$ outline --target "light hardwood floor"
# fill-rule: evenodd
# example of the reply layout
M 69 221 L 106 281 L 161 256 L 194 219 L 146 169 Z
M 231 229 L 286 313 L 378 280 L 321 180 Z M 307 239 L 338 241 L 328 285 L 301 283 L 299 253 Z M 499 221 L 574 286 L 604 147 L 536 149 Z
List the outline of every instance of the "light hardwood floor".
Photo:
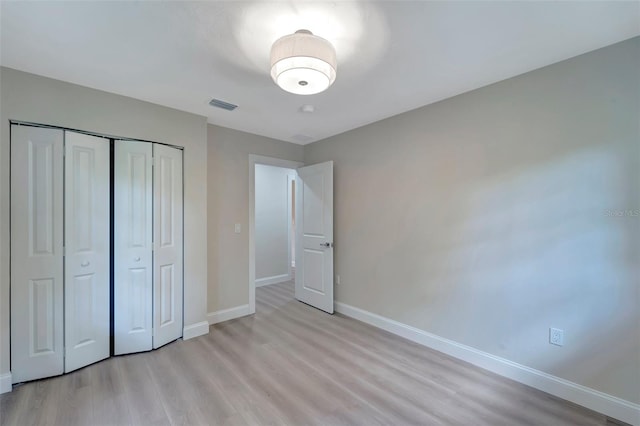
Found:
M 112 358 L 64 376 L 28 383 L 0 396 L 1 425 L 159 425 L 163 424 L 234 425 L 282 424 L 367 425 L 606 425 L 608 420 L 602 415 L 509 380 L 338 314 L 331 316 L 294 300 L 292 282 L 257 288 L 257 315 L 212 326 L 209 335 L 186 341 L 178 341 L 152 352 Z

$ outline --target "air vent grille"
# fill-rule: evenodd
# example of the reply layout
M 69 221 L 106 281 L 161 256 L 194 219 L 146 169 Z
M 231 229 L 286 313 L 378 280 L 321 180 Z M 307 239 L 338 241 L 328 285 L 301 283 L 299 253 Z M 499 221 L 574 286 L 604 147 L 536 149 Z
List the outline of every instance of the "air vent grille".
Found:
M 233 104 L 217 99 L 213 98 L 209 103 L 211 106 L 216 107 L 230 111 L 232 111 L 237 108 L 238 105 Z

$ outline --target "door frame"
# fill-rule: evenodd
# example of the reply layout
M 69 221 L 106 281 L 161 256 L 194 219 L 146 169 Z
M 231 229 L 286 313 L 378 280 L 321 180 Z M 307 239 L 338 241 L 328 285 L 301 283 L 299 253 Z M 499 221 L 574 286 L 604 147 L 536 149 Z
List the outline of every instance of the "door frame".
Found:
M 255 314 L 255 235 L 255 165 L 260 164 L 297 170 L 298 167 L 305 166 L 303 162 L 258 155 L 249 154 L 249 314 Z
M 292 203 L 295 199 L 295 191 L 294 187 L 296 174 L 287 174 L 287 204 L 288 226 L 288 272 L 291 279 L 292 277 L 292 270 L 295 266 L 295 262 L 294 260 L 295 254 L 293 250 L 294 242 L 294 216 L 295 208 Z

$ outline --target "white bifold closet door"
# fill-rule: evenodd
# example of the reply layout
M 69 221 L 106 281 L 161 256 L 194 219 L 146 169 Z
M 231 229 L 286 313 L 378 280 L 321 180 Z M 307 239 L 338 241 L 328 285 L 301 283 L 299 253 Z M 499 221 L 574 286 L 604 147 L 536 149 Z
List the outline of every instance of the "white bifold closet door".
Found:
M 115 190 L 114 227 L 115 262 L 114 267 L 114 351 L 115 355 L 151 350 L 153 346 L 153 327 L 152 323 L 153 297 L 153 252 L 152 248 L 153 228 L 153 206 L 152 143 L 117 140 L 115 145 L 114 190 Z
M 111 322 L 111 262 L 114 262 L 114 349 L 116 354 L 144 351 L 159 347 L 181 337 L 183 333 L 183 157 L 180 149 L 147 142 L 116 141 L 114 163 L 114 259 L 111 258 L 111 145 L 108 139 L 59 129 L 11 124 L 11 365 L 13 384 L 69 372 L 109 357 Z
M 115 355 L 151 350 L 181 337 L 183 328 L 183 215 L 182 150 L 158 144 L 118 140 L 115 146 L 115 274 L 114 295 Z
M 154 144 L 153 148 L 154 160 L 154 207 L 153 211 L 154 231 L 154 268 L 153 325 L 154 329 L 153 348 L 157 348 L 182 336 L 183 332 L 183 163 L 182 150 L 158 144 Z
M 11 359 L 12 381 L 15 383 L 62 374 L 64 365 L 63 316 L 63 130 L 11 125 L 11 325 Z
M 65 138 L 65 291 L 65 373 L 106 358 L 110 357 L 110 143 L 107 139 L 66 131 Z
M 108 140 L 57 129 L 11 125 L 11 136 L 11 360 L 12 378 L 14 383 L 61 374 L 109 357 L 110 316 L 109 312 L 110 284 L 109 264 L 110 260 L 110 180 L 109 171 L 110 149 Z

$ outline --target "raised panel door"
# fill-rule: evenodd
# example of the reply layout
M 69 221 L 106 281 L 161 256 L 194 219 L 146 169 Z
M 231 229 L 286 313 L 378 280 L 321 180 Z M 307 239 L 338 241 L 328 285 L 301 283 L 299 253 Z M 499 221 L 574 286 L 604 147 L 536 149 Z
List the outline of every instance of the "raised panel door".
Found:
M 116 355 L 149 350 L 152 349 L 153 339 L 152 311 L 153 283 L 153 257 L 152 246 L 153 228 L 152 143 L 132 141 L 116 141 L 114 174 L 115 196 L 114 240 L 115 250 L 114 277 L 114 347 Z
M 63 372 L 64 353 L 63 336 L 63 136 L 62 130 L 16 125 L 11 125 L 11 349 L 12 379 L 14 383 L 57 375 Z
M 69 372 L 108 357 L 110 353 L 110 151 L 110 145 L 107 139 L 66 131 L 65 136 L 65 317 L 65 372 Z
M 172 147 L 154 144 L 154 213 L 153 217 L 154 227 L 154 332 L 153 347 L 157 348 L 182 336 L 183 319 L 183 188 L 182 151 Z
M 333 291 L 333 161 L 297 168 L 296 186 L 296 210 L 297 214 L 296 229 L 296 262 L 295 297 L 301 301 L 332 314 L 334 309 Z

